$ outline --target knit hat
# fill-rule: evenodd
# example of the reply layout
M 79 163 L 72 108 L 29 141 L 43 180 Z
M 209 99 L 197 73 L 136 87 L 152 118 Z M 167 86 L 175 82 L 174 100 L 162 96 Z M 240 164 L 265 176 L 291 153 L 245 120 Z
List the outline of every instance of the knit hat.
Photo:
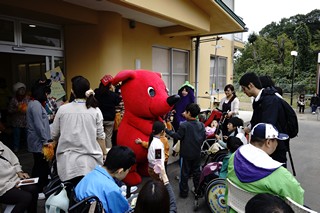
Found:
M 23 88 L 26 89 L 26 85 L 20 82 L 18 82 L 14 84 L 13 87 L 13 91 L 16 92 L 17 92 L 19 88 Z
M 257 123 L 259 124 L 255 125 L 251 132 L 252 137 L 256 137 L 264 139 L 275 139 L 282 140 L 286 140 L 290 137 L 288 135 L 283 133 L 279 133 L 275 126 L 274 126 L 271 124 L 261 123 Z
M 106 86 L 110 83 L 112 82 L 113 78 L 111 75 L 104 75 L 106 76 L 102 76 L 104 77 L 100 80 L 103 85 Z

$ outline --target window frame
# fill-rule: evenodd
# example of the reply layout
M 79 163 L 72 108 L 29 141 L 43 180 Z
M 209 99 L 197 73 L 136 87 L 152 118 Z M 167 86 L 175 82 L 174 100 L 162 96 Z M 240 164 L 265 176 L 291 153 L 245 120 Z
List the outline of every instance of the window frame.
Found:
M 173 87 L 173 82 L 175 81 L 175 77 L 185 77 L 185 81 L 189 79 L 190 73 L 190 51 L 176 48 L 165 47 L 161 46 L 152 46 L 152 48 L 158 48 L 163 50 L 167 50 L 169 54 L 168 60 L 168 70 L 164 71 L 160 71 L 155 68 L 153 62 L 153 70 L 159 72 L 164 76 L 168 77 L 169 83 L 164 80 L 168 89 L 169 95 L 177 94 L 178 91 L 175 91 Z M 185 53 L 186 55 L 185 54 L 186 61 L 184 62 L 185 64 L 185 69 L 184 67 L 185 72 L 174 72 L 174 64 L 176 60 L 174 58 L 174 53 L 176 52 L 181 53 Z M 154 54 L 151 59 L 154 60 Z
M 224 87 L 227 83 L 227 57 L 221 56 L 211 56 L 210 59 L 210 63 L 209 82 L 209 88 L 210 94 L 213 94 L 215 90 L 216 94 L 217 93 L 224 90 Z M 221 68 L 222 61 L 224 62 L 224 66 L 222 67 Z M 221 80 L 223 78 L 225 79 L 222 83 Z M 214 84 L 214 89 L 213 86 L 213 82 Z

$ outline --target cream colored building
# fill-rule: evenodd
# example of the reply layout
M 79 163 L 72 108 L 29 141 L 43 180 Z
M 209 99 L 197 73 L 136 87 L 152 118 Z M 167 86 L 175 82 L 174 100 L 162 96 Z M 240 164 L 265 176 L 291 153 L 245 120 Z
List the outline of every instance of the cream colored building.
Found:
M 233 53 L 236 48 L 240 48 L 244 44 L 235 41 L 233 33 L 246 31 L 245 24 L 232 11 L 234 0 L 229 0 L 224 3 L 220 0 L 48 0 L 44 1 L 30 0 L 0 0 L 0 60 L 1 70 L 0 77 L 5 78 L 9 86 L 18 81 L 26 83 L 29 89 L 33 82 L 47 71 L 59 66 L 64 74 L 66 80 L 61 82 L 68 94 L 70 90 L 70 79 L 76 75 L 82 75 L 89 79 L 93 88 L 97 87 L 102 76 L 106 74 L 116 75 L 120 71 L 126 69 L 143 69 L 161 72 L 171 94 L 176 93 L 178 88 L 187 80 L 196 87 L 198 96 L 206 96 L 215 95 L 217 90 L 226 84 L 232 82 L 233 64 Z M 199 97 L 198 101 L 203 109 L 210 105 L 209 99 Z M 218 35 L 223 38 L 215 41 Z

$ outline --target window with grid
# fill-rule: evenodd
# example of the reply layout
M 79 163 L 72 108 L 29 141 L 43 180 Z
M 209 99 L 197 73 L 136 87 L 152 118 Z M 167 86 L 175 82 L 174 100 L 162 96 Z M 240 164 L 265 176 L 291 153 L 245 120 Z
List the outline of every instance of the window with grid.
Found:
M 209 84 L 211 94 L 215 93 L 213 92 L 216 91 L 223 91 L 226 84 L 226 80 L 227 64 L 227 60 L 225 57 L 221 57 L 217 56 L 218 57 L 211 57 L 210 66 L 210 86 Z
M 170 95 L 178 93 L 178 90 L 183 83 L 188 80 L 189 76 L 189 53 L 188 51 L 171 48 L 157 47 L 153 47 L 152 52 L 152 67 L 153 71 L 162 72 L 162 77 L 169 91 Z

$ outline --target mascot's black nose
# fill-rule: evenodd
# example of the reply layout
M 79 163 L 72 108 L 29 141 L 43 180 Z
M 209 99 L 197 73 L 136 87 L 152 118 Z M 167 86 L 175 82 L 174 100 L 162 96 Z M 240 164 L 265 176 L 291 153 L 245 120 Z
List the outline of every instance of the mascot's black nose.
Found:
M 180 100 L 180 96 L 178 95 L 173 95 L 167 98 L 167 103 L 170 105 L 168 106 L 172 106 Z

